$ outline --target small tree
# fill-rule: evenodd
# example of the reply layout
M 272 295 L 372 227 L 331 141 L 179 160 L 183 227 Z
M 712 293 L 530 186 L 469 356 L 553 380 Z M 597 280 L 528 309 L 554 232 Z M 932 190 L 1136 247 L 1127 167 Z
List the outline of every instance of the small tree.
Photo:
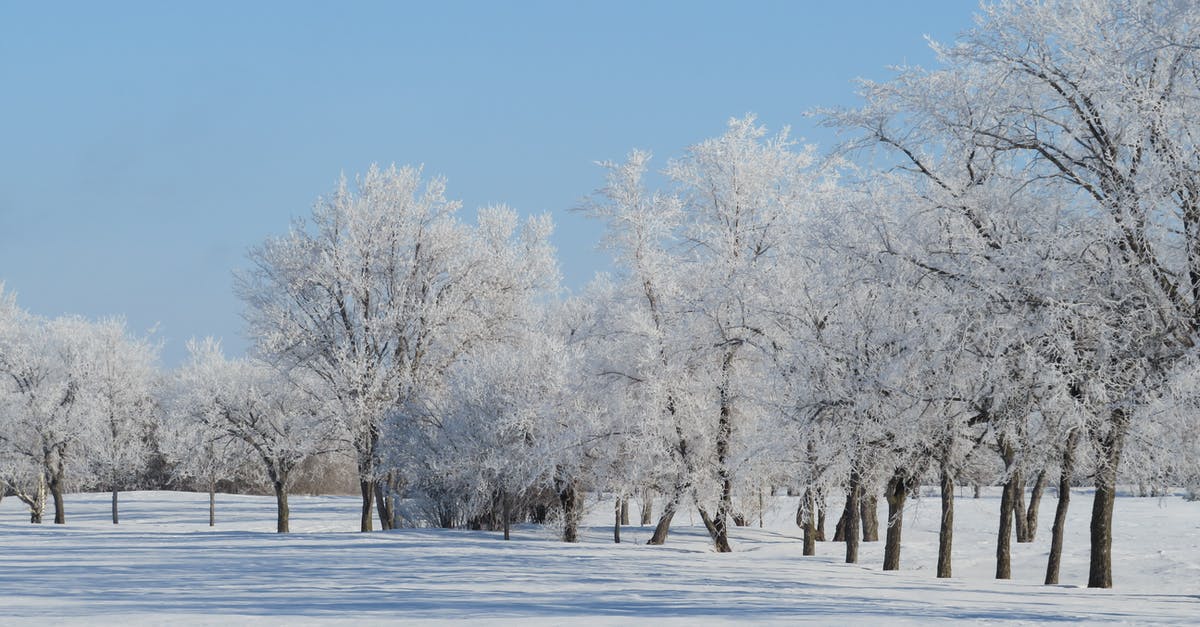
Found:
M 159 411 L 154 392 L 158 376 L 156 366 L 158 347 L 143 338 L 130 337 L 122 320 L 110 319 L 96 324 L 93 341 L 95 363 L 90 384 L 94 395 L 87 445 L 87 456 L 96 477 L 112 491 L 112 523 L 118 524 L 118 491 L 138 475 L 148 460 L 150 453 L 149 438 Z
M 257 458 L 273 489 L 277 502 L 277 532 L 289 532 L 288 490 L 295 470 L 307 457 L 329 451 L 334 425 L 325 410 L 301 383 L 287 377 L 266 364 L 251 358 L 230 361 L 225 359 L 218 344 L 210 339 L 203 342 L 189 342 L 191 360 L 179 373 L 184 413 L 195 421 L 207 441 L 216 444 L 225 439 L 241 442 L 252 457 Z

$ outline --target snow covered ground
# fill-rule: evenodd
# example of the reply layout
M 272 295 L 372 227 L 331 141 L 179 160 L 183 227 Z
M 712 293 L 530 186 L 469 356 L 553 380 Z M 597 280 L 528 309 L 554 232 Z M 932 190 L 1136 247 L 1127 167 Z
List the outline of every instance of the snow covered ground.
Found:
M 1061 587 L 1041 586 L 1055 498 L 1044 500 L 1038 541 L 1027 545 L 1014 544 L 1013 581 L 992 581 L 997 494 L 958 499 L 954 580 L 935 579 L 937 498 L 918 499 L 907 512 L 902 573 L 881 572 L 882 542 L 862 545 L 860 566 L 842 564 L 842 544 L 820 543 L 817 557 L 803 558 L 793 518 L 794 499 L 779 497 L 763 528 L 735 529 L 735 554 L 712 553 L 700 522 L 681 514 L 666 547 L 644 547 L 650 528 L 625 527 L 621 546 L 611 544 L 611 502 L 594 503 L 581 544 L 557 543 L 551 530 L 529 526 L 517 528 L 510 543 L 489 532 L 411 529 L 357 534 L 357 503 L 354 497 L 292 497 L 292 535 L 274 534 L 273 498 L 218 495 L 218 526 L 208 528 L 206 494 L 137 492 L 122 495 L 122 523 L 111 526 L 106 493 L 68 496 L 68 526 L 30 525 L 22 505 L 13 497 L 0 504 L 0 623 L 25 624 L 34 618 L 57 624 L 386 623 L 400 620 L 426 622 L 470 620 L 513 623 L 740 622 L 879 624 L 923 624 L 931 622 L 1200 622 L 1200 504 L 1178 498 L 1120 498 L 1117 503 L 1114 590 L 1088 590 L 1086 533 L 1090 494 L 1074 495 Z

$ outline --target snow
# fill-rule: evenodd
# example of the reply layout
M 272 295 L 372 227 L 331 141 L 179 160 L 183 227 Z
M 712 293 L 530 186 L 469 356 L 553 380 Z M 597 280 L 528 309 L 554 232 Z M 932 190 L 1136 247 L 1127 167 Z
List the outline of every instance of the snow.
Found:
M 763 527 L 734 529 L 735 554 L 714 554 L 700 523 L 681 512 L 666 547 L 644 546 L 650 527 L 624 527 L 621 546 L 611 544 L 611 502 L 588 499 L 591 509 L 580 545 L 557 543 L 552 528 L 518 526 L 510 543 L 493 532 L 423 529 L 358 534 L 357 498 L 292 496 L 292 535 L 275 535 L 272 497 L 217 495 L 217 527 L 207 527 L 207 495 L 175 492 L 122 493 L 122 523 L 111 525 L 108 494 L 68 495 L 68 526 L 30 525 L 23 506 L 11 497 L 0 502 L 0 604 L 8 623 L 37 619 L 76 624 L 382 623 L 400 620 L 560 623 L 572 619 L 595 623 L 793 622 L 920 624 L 935 622 L 1054 621 L 1191 623 L 1200 618 L 1200 504 L 1178 498 L 1119 498 L 1115 514 L 1114 590 L 1086 590 L 1088 493 L 1074 494 L 1061 586 L 1041 586 L 1055 501 L 1052 494 L 1043 501 L 1037 542 L 1013 545 L 1013 581 L 992 581 L 998 492 L 956 500 L 955 580 L 935 579 L 937 498 L 917 499 L 907 511 L 902 572 L 881 572 L 883 542 L 862 544 L 860 565 L 843 565 L 841 543 L 819 543 L 817 557 L 802 557 L 791 498 L 777 497 Z

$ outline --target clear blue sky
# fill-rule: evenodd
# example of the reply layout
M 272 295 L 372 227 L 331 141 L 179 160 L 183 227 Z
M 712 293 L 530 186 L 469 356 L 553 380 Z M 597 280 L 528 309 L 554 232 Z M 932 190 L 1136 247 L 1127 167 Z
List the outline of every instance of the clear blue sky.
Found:
M 722 132 L 726 119 L 753 111 L 772 130 L 791 124 L 795 135 L 828 148 L 835 139 L 803 114 L 812 107 L 854 104 L 854 77 L 886 79 L 888 64 L 932 64 L 923 36 L 945 41 L 971 25 L 974 1 L 584 2 L 40 2 L 0 0 L 0 278 L 23 306 L 39 314 L 124 315 L 139 332 L 158 324 L 168 366 L 181 361 L 189 337 L 215 335 L 235 354 L 243 351 L 241 305 L 231 293 L 231 275 L 249 246 L 286 230 L 292 217 L 306 215 L 315 197 L 330 190 L 340 173 L 355 174 L 373 162 L 418 164 L 449 178 L 449 196 L 463 200 L 466 211 L 502 201 L 525 213 L 553 213 L 566 284 L 576 289 L 607 264 L 595 248 L 600 226 L 568 210 L 603 181 L 594 160 L 621 159 L 631 148 L 646 148 L 665 160 L 689 144 Z

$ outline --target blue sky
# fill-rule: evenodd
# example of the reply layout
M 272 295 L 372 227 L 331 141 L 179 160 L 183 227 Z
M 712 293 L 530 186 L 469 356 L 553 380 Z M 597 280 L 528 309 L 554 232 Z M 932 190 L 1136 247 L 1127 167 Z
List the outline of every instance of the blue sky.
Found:
M 566 285 L 577 289 L 607 262 L 595 249 L 600 226 L 568 210 L 603 182 L 596 160 L 621 159 L 632 147 L 650 149 L 662 161 L 701 139 L 721 133 L 727 118 L 753 112 L 772 130 L 790 124 L 795 135 L 828 148 L 836 139 L 803 114 L 812 107 L 854 105 L 854 78 L 886 79 L 888 64 L 932 64 L 923 36 L 945 41 L 972 24 L 973 1 L 743 2 L 103 2 L 73 3 L 0 1 L 0 278 L 22 306 L 40 314 L 124 315 L 139 332 L 157 325 L 167 365 L 181 362 L 190 336 L 220 336 L 231 354 L 244 350 L 240 302 L 232 295 L 232 269 L 243 265 L 246 248 L 285 229 L 344 173 L 354 175 L 374 162 L 424 164 L 427 173 L 447 176 L 449 196 L 463 200 L 468 215 L 483 204 L 503 202 L 525 213 L 553 213 Z

